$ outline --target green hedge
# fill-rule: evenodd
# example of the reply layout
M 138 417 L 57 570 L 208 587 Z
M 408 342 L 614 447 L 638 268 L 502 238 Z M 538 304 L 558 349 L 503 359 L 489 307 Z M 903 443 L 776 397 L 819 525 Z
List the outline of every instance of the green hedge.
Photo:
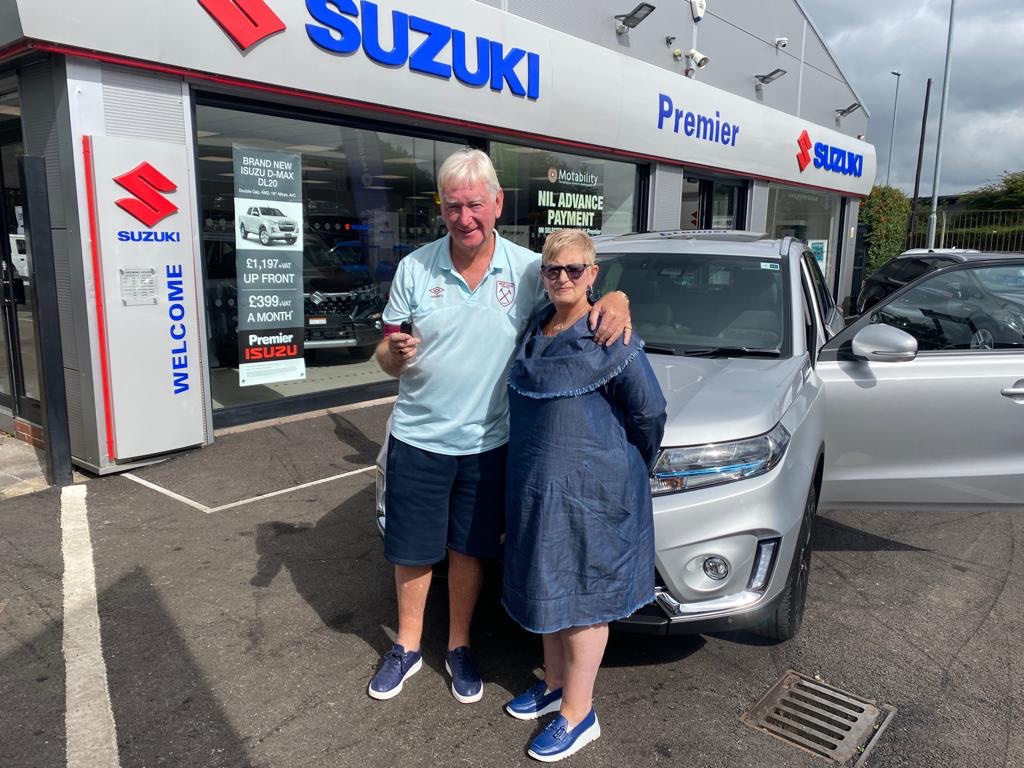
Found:
M 867 275 L 904 250 L 907 223 L 911 207 L 909 199 L 899 190 L 893 187 L 875 186 L 860 206 L 859 221 L 867 226 Z

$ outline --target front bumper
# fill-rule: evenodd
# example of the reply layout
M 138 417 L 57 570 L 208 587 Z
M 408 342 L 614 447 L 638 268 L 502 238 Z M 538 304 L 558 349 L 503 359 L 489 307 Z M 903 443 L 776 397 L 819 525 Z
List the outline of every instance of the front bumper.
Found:
M 813 479 L 817 453 L 794 438 L 779 465 L 764 475 L 714 487 L 658 496 L 653 499 L 658 580 L 655 601 L 615 624 L 621 630 L 652 634 L 682 634 L 739 629 L 756 625 L 774 610 L 787 585 L 808 491 Z M 728 576 L 715 580 L 704 573 L 703 562 L 712 555 L 724 559 L 729 565 Z

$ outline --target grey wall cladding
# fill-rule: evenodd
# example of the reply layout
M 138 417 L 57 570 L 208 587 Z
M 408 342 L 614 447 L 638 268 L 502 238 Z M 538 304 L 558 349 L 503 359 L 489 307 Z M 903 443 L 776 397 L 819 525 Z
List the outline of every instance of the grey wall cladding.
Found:
M 679 228 L 680 224 L 682 191 L 684 178 L 684 169 L 677 166 L 660 165 L 655 168 L 652 176 L 651 195 L 651 230 L 674 230 Z
M 185 144 L 185 120 L 181 81 L 177 78 L 137 72 L 110 65 L 103 65 L 102 74 L 106 135 L 155 140 L 178 144 Z

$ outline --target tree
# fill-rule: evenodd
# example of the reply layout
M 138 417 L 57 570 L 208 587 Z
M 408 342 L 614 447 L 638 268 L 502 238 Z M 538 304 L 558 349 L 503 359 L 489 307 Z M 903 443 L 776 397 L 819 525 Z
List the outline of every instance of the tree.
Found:
M 868 243 L 866 273 L 873 272 L 889 260 L 903 251 L 906 234 L 907 221 L 910 213 L 910 200 L 896 187 L 875 186 L 861 204 L 859 218 L 868 228 L 867 239 Z
M 1024 171 L 1011 172 L 1007 171 L 1002 174 L 999 181 L 964 194 L 960 199 L 969 209 L 1019 209 L 1024 208 Z

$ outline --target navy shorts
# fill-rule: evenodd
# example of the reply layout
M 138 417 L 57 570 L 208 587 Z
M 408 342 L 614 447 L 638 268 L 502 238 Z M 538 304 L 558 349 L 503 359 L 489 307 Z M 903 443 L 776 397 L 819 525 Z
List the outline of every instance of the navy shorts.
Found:
M 447 548 L 476 558 L 497 558 L 500 553 L 500 539 L 504 530 L 507 445 L 479 454 L 454 456 L 427 451 L 402 442 L 391 435 L 388 444 L 385 501 L 385 558 L 396 565 L 430 565 L 445 559 Z

